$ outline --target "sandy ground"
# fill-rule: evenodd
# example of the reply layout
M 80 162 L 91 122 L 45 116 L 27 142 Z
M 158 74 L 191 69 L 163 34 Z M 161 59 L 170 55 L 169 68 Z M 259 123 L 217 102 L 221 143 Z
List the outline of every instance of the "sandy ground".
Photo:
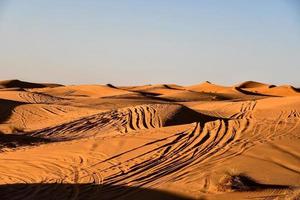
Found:
M 89 85 L 79 85 L 65 86 L 57 84 L 30 83 L 17 80 L 0 81 L 0 195 L 3 200 L 19 199 L 194 199 L 300 199 L 300 93 L 298 89 L 288 85 L 278 86 L 250 81 L 228 87 L 217 85 L 207 82 L 190 86 L 181 86 L 169 84 L 137 86 Z

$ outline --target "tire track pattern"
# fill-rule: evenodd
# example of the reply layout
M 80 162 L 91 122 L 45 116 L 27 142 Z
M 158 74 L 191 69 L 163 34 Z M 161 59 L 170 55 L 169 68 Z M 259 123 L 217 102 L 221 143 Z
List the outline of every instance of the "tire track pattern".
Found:
M 240 123 L 245 123 L 243 122 L 231 121 L 227 122 L 223 120 L 219 120 L 207 123 L 201 128 L 200 123 L 196 123 L 194 128 L 185 132 L 177 133 L 167 138 L 146 144 L 140 147 L 141 148 L 149 149 L 142 154 L 131 158 L 121 163 L 129 167 L 126 172 L 114 174 L 104 178 L 104 184 L 140 186 L 148 185 L 155 185 L 168 179 L 176 177 L 176 176 L 186 172 L 185 169 L 201 164 L 204 164 L 206 160 L 213 159 L 216 155 L 220 155 L 224 152 L 227 151 L 231 144 L 238 138 L 242 127 Z M 110 160 L 108 159 L 96 164 L 101 169 L 100 165 Z M 118 166 L 111 166 L 111 167 L 103 170 L 107 172 Z M 124 156 L 123 154 L 112 157 L 115 159 Z M 150 145 L 153 148 L 149 148 Z
M 111 111 L 107 112 L 93 115 L 76 120 L 57 126 L 47 128 L 43 129 L 30 133 L 31 136 L 45 138 L 50 138 L 54 140 L 70 140 L 78 138 L 84 138 L 88 137 L 95 136 L 103 131 L 107 130 L 105 128 L 109 129 L 110 128 L 112 132 L 119 129 L 118 125 L 124 117 L 123 113 L 116 111 Z
M 56 140 L 69 140 L 79 138 L 84 138 L 94 136 L 101 136 L 101 133 L 106 132 L 106 133 L 117 132 L 123 134 L 143 129 L 157 128 L 162 127 L 167 125 L 168 120 L 171 118 L 164 113 L 170 111 L 175 113 L 179 111 L 180 112 L 183 106 L 176 105 L 156 104 L 148 104 L 146 105 L 136 106 L 127 108 L 119 109 L 92 115 L 82 118 L 66 123 L 56 126 L 43 129 L 30 133 L 31 136 L 45 138 L 51 138 L 55 141 Z M 199 121 L 203 120 L 200 117 Z
M 123 122 L 124 132 L 126 133 L 130 131 L 133 131 L 141 129 L 157 128 L 162 126 L 162 123 L 160 117 L 157 113 L 157 109 L 153 106 L 146 105 L 144 106 L 140 106 L 129 108 L 124 112 L 127 117 L 126 121 Z
M 245 101 L 247 102 L 243 102 L 242 104 L 239 112 L 231 116 L 230 118 L 237 119 L 247 118 L 249 119 L 253 117 L 252 115 L 257 103 L 256 101 Z
M 56 97 L 46 94 L 39 93 L 33 92 L 19 92 L 18 94 L 20 98 L 24 100 L 25 102 L 29 103 L 38 104 L 42 103 L 46 104 L 50 104 L 60 102 L 65 99 L 57 97 Z

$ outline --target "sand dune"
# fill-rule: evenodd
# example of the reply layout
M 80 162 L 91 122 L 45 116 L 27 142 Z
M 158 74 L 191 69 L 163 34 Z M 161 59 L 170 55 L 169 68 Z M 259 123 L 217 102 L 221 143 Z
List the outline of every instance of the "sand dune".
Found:
M 110 86 L 104 85 L 81 85 L 77 86 L 74 85 L 70 86 L 64 86 L 52 88 L 46 88 L 31 90 L 33 91 L 45 94 L 47 94 L 60 97 L 68 98 L 89 97 L 93 97 L 97 98 L 100 97 L 118 95 L 130 93 L 130 92 L 115 88 Z
M 222 86 L 206 82 L 191 86 L 182 86 L 167 84 L 139 86 L 83 85 L 64 86 L 57 84 L 38 84 L 12 80 L 0 82 L 0 155 L 0 195 L 5 199 L 300 199 L 300 101 L 299 90 L 291 86 L 279 86 L 251 81 L 245 82 L 231 86 Z
M 288 85 L 284 85 L 280 86 L 276 86 L 264 88 L 252 88 L 247 90 L 257 93 L 269 95 L 278 96 L 294 96 L 299 95 L 299 89 L 293 87 Z
M 13 80 L 8 80 L 0 81 L 0 89 L 15 88 L 23 88 L 21 89 L 28 88 L 37 88 L 52 87 L 63 86 L 59 84 L 45 83 L 34 83 L 22 81 L 15 79 Z
M 220 93 L 225 93 L 229 91 L 230 92 L 232 87 L 217 85 L 212 83 L 208 81 L 198 84 L 186 87 L 186 89 L 194 91 L 203 92 Z
M 62 99 L 64 98 L 53 96 L 48 94 L 44 94 L 35 92 L 25 91 L 16 91 L 6 90 L 4 91 L 0 91 L 0 94 L 3 99 L 11 100 L 26 103 L 39 103 L 50 104 L 64 100 Z
M 268 85 L 270 84 L 263 83 L 252 81 L 245 81 L 245 82 L 238 84 L 236 87 L 247 89 L 248 88 L 270 88 L 275 86 L 273 85 Z
M 236 86 L 225 86 L 217 85 L 207 81 L 207 82 L 202 83 L 195 85 L 186 87 L 187 90 L 197 92 L 208 93 L 211 95 L 217 96 L 217 97 L 221 98 L 221 100 L 231 99 L 232 100 L 243 100 L 260 99 L 265 97 L 263 96 L 269 96 L 271 95 L 258 93 L 251 90 L 248 90 L 243 87 L 243 85 L 249 85 L 253 83 L 251 82 L 247 82 L 240 84 Z M 262 83 L 260 84 L 256 82 L 252 82 L 254 83 L 260 87 L 261 87 Z

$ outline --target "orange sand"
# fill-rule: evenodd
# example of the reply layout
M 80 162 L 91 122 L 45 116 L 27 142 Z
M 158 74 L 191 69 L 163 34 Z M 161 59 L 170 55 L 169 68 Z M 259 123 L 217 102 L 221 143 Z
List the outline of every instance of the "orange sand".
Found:
M 181 86 L 170 84 L 119 87 L 111 85 L 79 85 L 65 86 L 57 84 L 29 83 L 17 80 L 0 81 L 0 199 L 220 199 L 300 199 L 300 90 L 291 86 L 278 86 L 249 81 L 229 87 L 221 86 L 206 82 L 191 86 Z

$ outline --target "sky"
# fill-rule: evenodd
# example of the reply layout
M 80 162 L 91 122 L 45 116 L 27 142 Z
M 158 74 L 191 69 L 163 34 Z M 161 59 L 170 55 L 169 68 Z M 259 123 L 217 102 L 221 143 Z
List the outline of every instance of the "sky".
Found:
M 276 84 L 292 84 L 300 87 L 300 1 L 296 0 L 42 0 L 0 0 L 0 80 L 17 79 L 36 82 L 55 82 L 65 84 L 86 84 L 97 83 L 101 84 L 110 83 L 117 85 L 136 85 L 162 83 L 173 83 L 185 85 L 190 85 L 205 81 L 209 81 L 220 84 L 231 85 L 248 80 L 253 80 Z

